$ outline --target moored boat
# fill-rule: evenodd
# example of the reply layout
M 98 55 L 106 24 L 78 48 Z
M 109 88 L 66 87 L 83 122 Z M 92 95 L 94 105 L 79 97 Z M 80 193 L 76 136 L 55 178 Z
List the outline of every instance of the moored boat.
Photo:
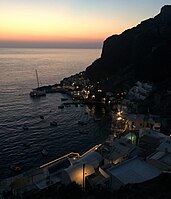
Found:
M 42 115 L 40 115 L 40 119 L 44 120 L 44 116 Z
M 60 105 L 59 104 L 58 109 L 63 109 L 64 107 L 64 105 Z
M 83 121 L 80 121 L 79 119 L 78 124 L 81 125 L 87 125 L 87 122 Z
M 95 116 L 94 121 L 96 122 L 101 121 L 101 118 L 96 118 Z
M 61 101 L 67 101 L 69 99 L 67 98 L 61 98 Z
M 24 129 L 22 130 L 28 130 L 28 127 L 25 123 L 22 128 Z
M 21 171 L 21 167 L 18 166 L 14 164 L 13 163 L 10 167 L 11 170 L 16 172 L 20 172 Z
M 37 83 L 38 87 L 37 88 L 32 90 L 30 93 L 30 97 L 34 97 L 32 98 L 37 97 L 46 96 L 46 91 L 45 90 L 41 90 L 39 87 L 39 80 L 37 70 L 35 70 L 36 74 Z
M 41 91 L 36 89 L 33 89 L 30 93 L 30 97 L 37 97 L 46 96 L 46 92 L 45 91 Z
M 23 146 L 27 148 L 29 148 L 31 145 L 31 143 L 23 143 Z
M 56 121 L 52 121 L 51 123 L 50 121 L 50 126 L 57 126 L 58 125 Z
M 80 129 L 79 132 L 81 134 L 88 134 L 88 130 L 84 129 Z
M 45 149 L 44 149 L 41 151 L 42 155 L 46 157 L 48 155 L 48 151 Z

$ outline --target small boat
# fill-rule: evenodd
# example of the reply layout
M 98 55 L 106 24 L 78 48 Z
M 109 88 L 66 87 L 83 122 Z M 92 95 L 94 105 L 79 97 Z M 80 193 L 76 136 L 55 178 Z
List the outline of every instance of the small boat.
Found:
M 41 152 L 42 155 L 46 157 L 48 155 L 48 151 L 45 149 L 44 148 Z
M 79 119 L 78 124 L 81 125 L 87 125 L 87 123 L 83 121 L 80 121 Z
M 21 171 L 21 167 L 17 166 L 14 164 L 13 163 L 10 167 L 11 170 L 16 172 L 20 172 Z
M 30 93 L 30 97 L 36 98 L 37 97 L 46 96 L 46 91 L 44 90 L 40 90 L 39 85 L 39 80 L 37 70 L 35 70 L 36 74 L 37 83 L 38 87 L 37 88 L 32 90 Z
M 63 109 L 64 107 L 64 105 L 60 105 L 59 104 L 58 109 Z
M 35 89 L 33 89 L 30 93 L 30 97 L 37 97 L 46 96 L 46 93 L 43 89 L 42 91 Z
M 31 143 L 23 143 L 23 146 L 27 148 L 29 148 L 31 145 Z
M 50 126 L 57 126 L 58 125 L 56 121 L 52 121 L 51 123 L 50 121 Z
M 44 120 L 44 116 L 42 115 L 40 115 L 40 119 Z
M 67 101 L 69 99 L 67 98 L 61 98 L 61 101 Z
M 81 134 L 88 134 L 88 130 L 82 129 L 80 129 L 79 132 Z
M 65 107 L 71 107 L 71 105 L 69 104 L 65 104 Z
M 25 123 L 22 128 L 24 129 L 22 130 L 28 130 L 28 127 Z
M 94 121 L 98 122 L 96 121 L 101 121 L 101 119 L 99 118 L 94 118 Z

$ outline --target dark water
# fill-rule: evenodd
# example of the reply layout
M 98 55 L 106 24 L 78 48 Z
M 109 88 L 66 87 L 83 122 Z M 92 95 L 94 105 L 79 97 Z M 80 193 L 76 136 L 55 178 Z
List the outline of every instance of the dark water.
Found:
M 37 68 L 42 85 L 53 84 L 60 81 L 62 78 L 83 70 L 95 59 L 99 56 L 100 50 L 81 50 L 71 49 L 67 50 L 57 49 L 0 49 L 0 179 L 8 177 L 16 174 L 10 171 L 10 165 L 15 163 L 21 167 L 23 171 L 36 167 L 50 160 L 54 159 L 72 151 L 82 153 L 84 152 L 96 144 L 103 142 L 107 136 L 110 125 L 105 113 L 105 110 L 101 108 L 84 106 L 84 107 L 72 105 L 63 109 L 58 109 L 58 107 L 61 103 L 61 97 L 69 97 L 58 93 L 49 94 L 45 97 L 33 100 L 28 95 L 31 89 L 36 86 L 35 74 L 34 69 Z M 48 150 L 48 157 L 46 158 L 42 156 L 41 152 L 44 147 Z M 87 125 L 81 128 L 78 122 L 80 120 L 87 121 Z M 83 128 L 87 129 L 88 134 L 80 134 L 79 130 Z M 54 120 L 57 122 L 58 126 L 54 127 L 50 126 L 50 122 Z M 93 120 L 94 116 L 101 118 L 101 121 L 96 122 Z M 28 130 L 23 130 L 23 124 L 28 125 Z M 24 143 L 31 144 L 31 147 L 24 147 Z M 41 120 L 39 115 L 44 115 L 45 119 Z M 67 100 L 72 102 L 72 99 Z

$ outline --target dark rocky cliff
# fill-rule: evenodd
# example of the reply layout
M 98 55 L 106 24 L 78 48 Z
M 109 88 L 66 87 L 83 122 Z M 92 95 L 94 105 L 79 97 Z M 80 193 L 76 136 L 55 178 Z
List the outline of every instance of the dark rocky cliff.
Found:
M 142 22 L 135 27 L 125 31 L 119 35 L 114 35 L 108 38 L 104 42 L 101 57 L 98 59 L 88 67 L 87 66 L 86 72 L 87 76 L 93 81 L 102 80 L 109 79 L 113 77 L 122 76 L 122 74 L 129 73 L 128 77 L 124 76 L 125 80 L 133 78 L 136 80 L 147 80 L 157 82 L 171 77 L 171 37 L 171 4 L 166 6 L 162 7 L 161 11 L 158 15 L 153 18 L 148 19 Z

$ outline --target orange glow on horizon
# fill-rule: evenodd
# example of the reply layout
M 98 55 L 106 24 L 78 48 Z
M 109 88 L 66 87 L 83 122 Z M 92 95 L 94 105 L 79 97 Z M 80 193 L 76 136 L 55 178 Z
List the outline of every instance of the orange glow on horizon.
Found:
M 68 30 L 58 31 L 52 31 L 52 32 L 44 30 L 36 30 L 24 31 L 24 28 L 21 27 L 20 31 L 19 29 L 18 31 L 11 28 L 7 30 L 8 29 L 1 29 L 2 31 L 1 30 L 0 40 L 3 41 L 42 41 L 46 42 L 59 41 L 59 42 L 66 41 L 70 42 L 75 41 L 75 42 L 79 41 L 88 42 L 101 42 L 105 40 L 108 37 L 114 34 L 112 31 L 109 33 L 102 33 L 98 32 L 96 33 L 90 32 L 92 31 L 86 32 L 78 31 L 78 33 L 73 31 L 73 32 Z M 119 30 L 114 32 L 117 34 L 120 34 L 122 31 L 122 29 Z
M 62 7 L 59 6 L 55 8 L 51 7 L 45 7 L 38 5 L 31 5 L 25 6 L 24 3 L 21 5 L 12 3 L 6 4 L 0 6 L 0 28 L 1 32 L 0 37 L 0 41 L 5 42 L 77 42 L 102 42 L 108 37 L 114 34 L 119 34 L 126 29 L 131 27 L 134 24 L 130 22 L 125 23 L 120 17 L 116 17 L 110 18 L 106 16 L 106 18 L 102 15 L 96 15 L 96 13 L 86 14 L 87 15 L 78 14 L 76 10 L 72 11 L 70 7 L 66 5 Z
M 4 33 L 6 32 L 2 33 L 1 32 L 0 40 L 3 41 L 19 41 L 23 42 L 24 41 L 28 41 L 47 42 L 80 42 L 78 41 L 87 42 L 100 42 L 104 40 L 109 35 L 104 36 L 103 34 L 100 38 L 100 36 L 97 37 L 96 35 L 92 36 L 94 35 L 87 36 L 89 35 L 67 35 L 62 34 L 60 35 L 54 34 L 56 35 L 40 34 L 32 34 L 25 33 L 21 34 L 21 33 L 16 34 L 18 33 L 12 35 L 9 33 Z
M 115 23 L 116 31 L 111 25 L 111 21 L 107 21 L 102 17 L 97 19 L 87 16 L 87 18 L 83 17 L 79 18 L 73 14 L 70 14 L 68 10 L 62 10 L 61 12 L 57 12 L 52 10 L 45 9 L 45 12 L 37 8 L 36 9 L 23 7 L 18 8 L 14 6 L 14 7 L 8 8 L 8 12 L 1 10 L 0 15 L 0 28 L 1 32 L 0 37 L 0 41 L 28 41 L 59 42 L 101 42 L 105 40 L 109 36 L 115 33 L 121 33 L 123 29 L 123 24 L 119 22 Z

